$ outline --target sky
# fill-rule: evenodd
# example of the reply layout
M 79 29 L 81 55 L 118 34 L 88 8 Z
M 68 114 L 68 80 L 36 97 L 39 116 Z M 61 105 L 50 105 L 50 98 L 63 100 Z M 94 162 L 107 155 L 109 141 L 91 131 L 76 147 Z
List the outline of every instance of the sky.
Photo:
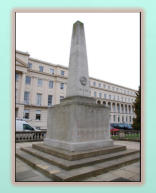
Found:
M 73 24 L 78 20 L 84 23 L 87 51 L 89 74 L 89 76 L 95 78 L 137 90 L 140 83 L 140 18 L 139 13 L 16 13 L 16 49 L 20 51 L 28 52 L 32 58 L 34 58 L 55 64 L 59 64 L 68 67 L 69 63 L 69 59 Z

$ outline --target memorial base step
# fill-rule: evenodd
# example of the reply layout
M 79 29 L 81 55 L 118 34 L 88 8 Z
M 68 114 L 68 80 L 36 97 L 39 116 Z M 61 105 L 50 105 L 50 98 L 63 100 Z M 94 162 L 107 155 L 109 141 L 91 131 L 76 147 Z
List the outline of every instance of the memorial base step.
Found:
M 65 151 L 60 149 L 52 148 L 41 143 L 28 148 L 22 148 L 16 151 L 16 156 L 25 162 L 33 168 L 41 172 L 48 177 L 55 181 L 82 181 L 86 178 L 93 176 L 99 175 L 106 172 L 110 171 L 135 162 L 140 159 L 140 154 L 138 150 L 125 149 L 125 146 L 115 146 L 107 148 L 98 149 L 90 151 L 73 152 Z

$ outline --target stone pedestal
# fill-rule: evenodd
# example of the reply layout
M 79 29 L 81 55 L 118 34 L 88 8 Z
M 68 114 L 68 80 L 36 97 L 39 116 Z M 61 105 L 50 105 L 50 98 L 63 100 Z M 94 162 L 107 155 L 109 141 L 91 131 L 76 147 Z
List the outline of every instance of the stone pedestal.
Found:
M 53 106 L 54 107 L 49 108 L 48 115 L 48 130 L 46 139 L 44 140 L 44 144 L 54 147 L 63 149 L 71 151 L 77 151 L 86 150 L 105 147 L 108 146 L 112 146 L 113 144 L 112 140 L 110 139 L 109 118 L 110 109 L 101 105 L 96 104 L 94 98 L 88 97 L 76 96 L 68 97 L 62 100 L 61 104 Z

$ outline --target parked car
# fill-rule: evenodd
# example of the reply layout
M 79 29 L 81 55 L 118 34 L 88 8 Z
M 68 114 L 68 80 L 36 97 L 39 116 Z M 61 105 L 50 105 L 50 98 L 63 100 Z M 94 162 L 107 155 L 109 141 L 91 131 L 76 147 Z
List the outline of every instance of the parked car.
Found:
M 23 120 L 18 120 L 17 118 L 16 123 L 16 131 L 40 131 L 34 128 L 25 121 Z
M 111 126 L 110 129 L 111 135 L 116 135 L 120 130 L 121 129 L 115 128 Z
M 120 131 L 120 129 L 114 128 L 113 129 L 112 127 L 111 132 L 116 132 Z
M 123 123 L 112 123 L 111 126 L 112 127 L 119 129 L 130 130 L 132 130 L 133 129 L 131 124 Z

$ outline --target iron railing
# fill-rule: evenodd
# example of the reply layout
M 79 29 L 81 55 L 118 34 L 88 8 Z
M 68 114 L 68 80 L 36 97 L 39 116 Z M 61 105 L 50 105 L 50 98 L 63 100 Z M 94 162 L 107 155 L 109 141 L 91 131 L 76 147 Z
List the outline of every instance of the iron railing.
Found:
M 140 130 L 118 130 L 120 131 L 115 131 L 113 132 L 112 130 L 111 135 L 114 140 L 115 139 L 123 139 L 136 140 L 140 140 Z

